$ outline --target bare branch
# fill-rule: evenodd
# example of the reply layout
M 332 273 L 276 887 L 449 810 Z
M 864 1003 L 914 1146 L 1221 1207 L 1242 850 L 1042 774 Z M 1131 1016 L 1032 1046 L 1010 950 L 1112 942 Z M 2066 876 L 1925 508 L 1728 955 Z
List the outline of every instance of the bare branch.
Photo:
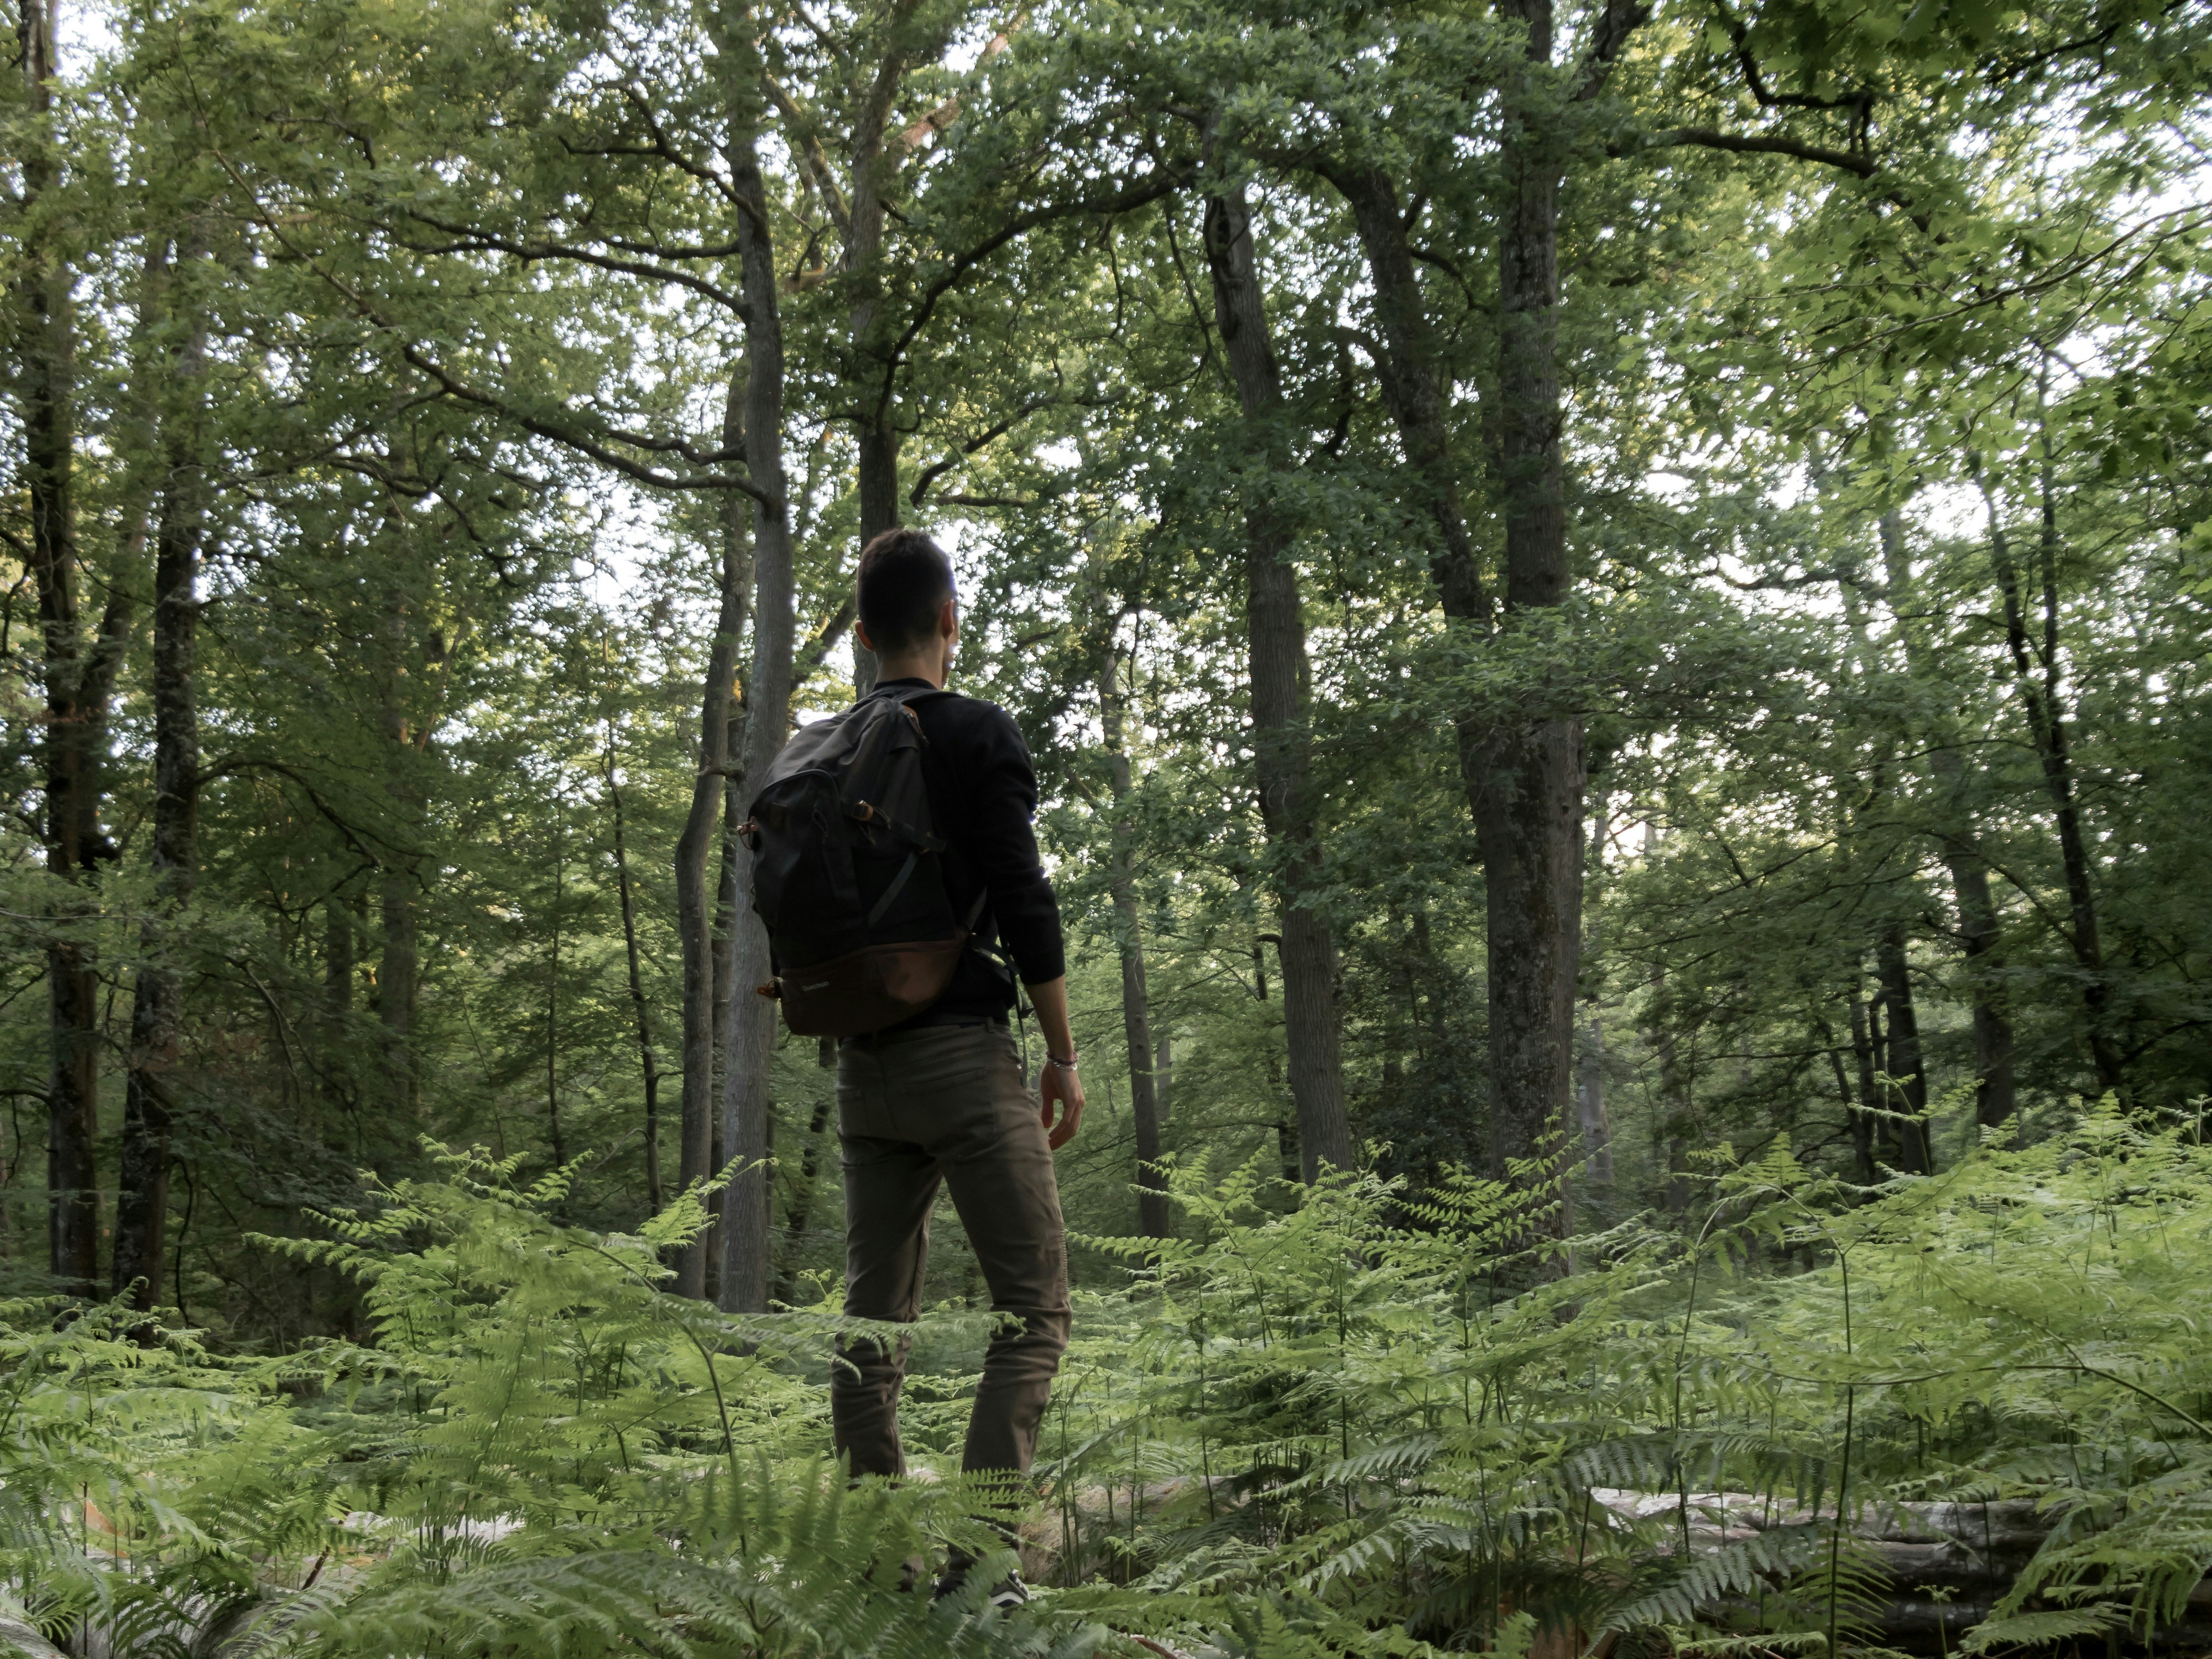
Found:
M 1734 135 L 1703 128 L 1681 128 L 1654 134 L 1646 143 L 1644 148 L 1699 147 L 1735 153 L 1779 155 L 1838 167 L 1863 179 L 1874 177 L 1880 169 L 1871 158 L 1778 135 Z

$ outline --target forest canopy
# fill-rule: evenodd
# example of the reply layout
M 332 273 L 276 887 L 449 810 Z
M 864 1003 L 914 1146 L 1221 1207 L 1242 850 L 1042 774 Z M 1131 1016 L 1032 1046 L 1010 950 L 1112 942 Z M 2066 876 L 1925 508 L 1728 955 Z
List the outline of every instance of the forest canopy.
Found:
M 1091 1111 L 1057 1164 L 1081 1302 L 1026 1552 L 1055 1593 L 1033 1623 L 963 1626 L 961 1651 L 1079 1652 L 1132 1638 L 1230 1653 L 1915 1650 L 2208 1639 L 2212 1382 L 2186 1310 L 2212 1258 L 2202 1127 L 2212 1074 L 2212 9 L 2202 0 L 1550 0 L 1311 6 L 844 0 L 19 0 L 0 127 L 0 1640 L 249 1651 L 938 1652 L 954 1638 L 890 1587 L 917 1540 L 967 1536 L 954 1488 L 842 1489 L 822 1404 L 844 1261 L 831 1048 L 778 1024 L 739 824 L 781 744 L 875 684 L 853 622 L 860 547 L 910 524 L 951 551 L 962 616 L 953 687 L 1004 706 L 1033 751 Z M 989 1299 L 946 1206 L 916 1365 L 919 1455 L 952 1462 Z M 2014 1553 L 1956 1532 L 1967 1504 L 2013 1505 Z M 1980 1565 L 1901 1557 L 1940 1535 Z

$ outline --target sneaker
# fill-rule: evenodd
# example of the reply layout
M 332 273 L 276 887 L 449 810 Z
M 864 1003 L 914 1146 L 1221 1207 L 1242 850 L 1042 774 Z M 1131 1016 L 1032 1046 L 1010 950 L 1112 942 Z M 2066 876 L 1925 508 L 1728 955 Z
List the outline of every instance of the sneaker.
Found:
M 984 1603 L 987 1607 L 1003 1612 L 1026 1606 L 1031 1599 L 1030 1591 L 1018 1572 L 1011 1572 L 992 1589 Z M 957 1594 L 964 1587 L 967 1567 L 965 1563 L 955 1562 L 934 1585 L 934 1599 L 940 1601 Z

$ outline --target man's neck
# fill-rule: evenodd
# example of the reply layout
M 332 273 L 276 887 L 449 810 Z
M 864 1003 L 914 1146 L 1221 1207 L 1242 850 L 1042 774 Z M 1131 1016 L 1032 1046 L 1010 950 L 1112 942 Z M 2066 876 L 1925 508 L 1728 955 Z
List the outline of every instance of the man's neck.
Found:
M 921 680 L 941 690 L 946 679 L 945 665 L 941 659 L 913 655 L 879 659 L 878 675 L 878 683 L 908 679 Z

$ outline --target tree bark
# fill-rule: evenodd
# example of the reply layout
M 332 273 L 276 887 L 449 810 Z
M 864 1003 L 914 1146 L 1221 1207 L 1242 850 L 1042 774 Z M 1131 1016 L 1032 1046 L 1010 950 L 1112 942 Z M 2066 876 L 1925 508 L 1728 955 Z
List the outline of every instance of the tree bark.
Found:
M 189 900 L 195 879 L 199 757 L 196 696 L 197 582 L 205 530 L 207 485 L 203 461 L 205 326 L 194 307 L 193 318 L 169 367 L 174 406 L 163 422 L 165 476 L 155 541 L 152 693 L 155 723 L 155 787 L 150 860 L 155 888 L 155 907 L 141 929 L 142 965 L 135 978 L 131 1040 L 120 1150 L 112 1285 L 143 1310 L 157 1301 L 164 1273 L 173 1099 L 163 1077 L 176 1065 L 181 1027 L 182 977 L 174 958 L 173 919 Z
M 1943 716 L 1929 749 L 1929 765 L 1939 795 L 1937 842 L 1953 885 L 1975 1044 L 1978 1123 L 1992 1128 L 2010 1120 L 2016 1109 L 2014 1032 L 1995 975 L 2000 935 L 1988 867 L 1968 799 L 1968 768 L 1958 738 L 1955 720 Z M 1897 621 L 1909 671 L 1918 678 L 1934 673 L 1933 653 L 1919 623 L 1902 515 L 1893 508 L 1878 520 L 1889 605 Z
M 744 776 L 762 776 L 787 735 L 794 642 L 793 570 L 782 446 L 784 358 L 768 197 L 758 160 L 758 134 L 763 118 L 762 74 L 748 24 L 720 42 L 732 77 L 727 100 L 732 114 L 731 173 L 739 207 L 738 222 L 750 374 L 745 424 L 747 471 L 763 499 L 755 500 L 755 623 L 743 754 Z M 750 988 L 772 976 L 767 933 L 744 896 L 750 891 L 750 852 L 739 837 L 735 962 L 727 1030 L 722 1115 L 726 1156 L 741 1166 L 724 1196 L 720 1305 L 732 1313 L 764 1311 L 772 1268 L 769 1070 L 775 1037 L 776 1008 Z
M 1109 866 L 1109 884 L 1115 916 L 1124 1028 L 1136 1142 L 1139 1231 L 1142 1236 L 1163 1239 L 1172 1235 L 1164 1185 L 1158 1164 L 1161 1152 L 1160 1112 L 1154 1066 L 1149 996 L 1135 878 L 1136 852 L 1133 829 L 1117 811 Z M 1117 808 L 1123 807 L 1132 789 L 1132 769 L 1125 746 L 1125 713 L 1109 659 L 1098 684 L 1104 744 L 1109 760 L 1111 797 Z
M 711 1176 L 715 1098 L 714 1062 L 717 1040 L 715 943 L 708 870 L 729 769 L 733 681 L 739 641 L 744 629 L 751 575 L 749 501 L 733 490 L 720 497 L 720 592 L 718 616 L 702 688 L 699 761 L 690 809 L 676 848 L 675 877 L 684 972 L 682 1087 L 678 1133 L 678 1186 L 686 1191 Z M 696 1299 L 704 1295 L 706 1246 L 702 1239 L 677 1253 L 675 1291 Z M 742 443 L 748 377 L 734 374 L 726 390 L 722 437 L 726 450 Z
M 627 863 L 625 810 L 617 773 L 613 724 L 610 721 L 604 769 L 612 819 L 613 842 L 626 957 L 628 982 L 637 1029 L 644 1096 L 643 1134 L 649 1213 L 658 1213 L 664 1202 L 660 1156 L 659 1097 L 659 1068 L 653 1036 L 648 1000 L 643 987 L 634 890 Z
M 1354 1161 L 1344 1097 L 1337 948 L 1329 925 L 1311 896 L 1320 879 L 1321 852 L 1310 750 L 1303 728 L 1306 667 L 1305 639 L 1297 573 L 1290 560 L 1293 529 L 1275 497 L 1277 475 L 1288 468 L 1280 374 L 1270 338 L 1246 205 L 1241 187 L 1215 192 L 1206 199 L 1205 237 L 1218 325 L 1243 413 L 1247 462 L 1240 483 L 1246 522 L 1247 626 L 1255 770 L 1262 817 L 1278 863 L 1285 1015 L 1292 1097 L 1297 1112 L 1301 1176 L 1310 1185 L 1325 1165 L 1350 1170 Z

